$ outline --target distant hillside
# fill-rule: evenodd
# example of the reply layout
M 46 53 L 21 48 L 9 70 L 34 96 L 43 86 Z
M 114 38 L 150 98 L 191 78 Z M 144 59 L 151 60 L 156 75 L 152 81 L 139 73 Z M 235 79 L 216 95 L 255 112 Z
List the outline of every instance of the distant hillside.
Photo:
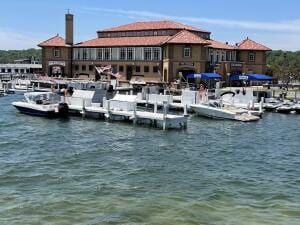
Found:
M 41 61 L 41 50 L 39 49 L 28 49 L 26 50 L 0 50 L 0 63 L 13 63 L 14 60 L 21 59 L 25 59 L 33 56 L 34 57 L 40 61 Z

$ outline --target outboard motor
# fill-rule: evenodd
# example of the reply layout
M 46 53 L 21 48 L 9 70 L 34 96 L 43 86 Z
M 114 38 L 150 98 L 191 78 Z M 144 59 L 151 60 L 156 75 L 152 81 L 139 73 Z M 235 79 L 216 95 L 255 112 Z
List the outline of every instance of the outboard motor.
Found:
M 66 103 L 59 103 L 58 108 L 58 112 L 59 116 L 64 118 L 68 117 L 69 109 L 68 104 Z

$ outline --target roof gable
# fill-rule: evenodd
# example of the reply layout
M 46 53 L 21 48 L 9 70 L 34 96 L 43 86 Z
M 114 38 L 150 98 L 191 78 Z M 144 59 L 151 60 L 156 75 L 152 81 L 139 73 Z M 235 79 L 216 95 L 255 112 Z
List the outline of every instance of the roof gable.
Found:
M 239 50 L 249 50 L 266 51 L 271 51 L 271 49 L 263 45 L 252 40 L 248 38 L 244 40 L 237 44 Z
M 40 47 L 45 47 L 49 46 L 58 47 L 66 47 L 70 45 L 66 45 L 65 41 L 66 40 L 58 35 L 55 36 L 45 41 L 40 43 L 40 44 L 37 45 Z
M 175 35 L 170 37 L 168 41 L 166 41 L 166 43 L 181 44 L 205 44 L 203 45 L 209 44 L 209 42 L 202 38 L 186 30 L 183 30 L 181 31 Z

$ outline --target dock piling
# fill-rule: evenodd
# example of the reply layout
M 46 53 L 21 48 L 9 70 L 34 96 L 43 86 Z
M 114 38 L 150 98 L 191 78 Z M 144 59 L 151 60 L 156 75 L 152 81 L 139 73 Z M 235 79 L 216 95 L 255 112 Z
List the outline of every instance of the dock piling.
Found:
M 185 104 L 184 107 L 184 116 L 187 117 L 188 115 L 188 111 L 187 113 L 188 109 L 187 108 L 187 104 Z
M 155 102 L 154 107 L 154 113 L 157 113 L 157 109 L 158 105 L 157 102 Z

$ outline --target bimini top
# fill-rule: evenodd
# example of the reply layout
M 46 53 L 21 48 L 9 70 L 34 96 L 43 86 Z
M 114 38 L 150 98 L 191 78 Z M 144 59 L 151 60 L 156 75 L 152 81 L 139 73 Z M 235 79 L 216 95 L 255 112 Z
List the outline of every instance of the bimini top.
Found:
M 187 78 L 195 78 L 210 79 L 220 79 L 222 78 L 220 74 L 214 73 L 194 73 L 196 74 L 191 74 L 187 75 Z
M 248 80 L 252 80 L 265 81 L 271 81 L 273 78 L 270 76 L 263 74 L 246 74 L 244 75 L 240 74 L 238 75 L 231 75 L 230 77 L 230 81 Z

